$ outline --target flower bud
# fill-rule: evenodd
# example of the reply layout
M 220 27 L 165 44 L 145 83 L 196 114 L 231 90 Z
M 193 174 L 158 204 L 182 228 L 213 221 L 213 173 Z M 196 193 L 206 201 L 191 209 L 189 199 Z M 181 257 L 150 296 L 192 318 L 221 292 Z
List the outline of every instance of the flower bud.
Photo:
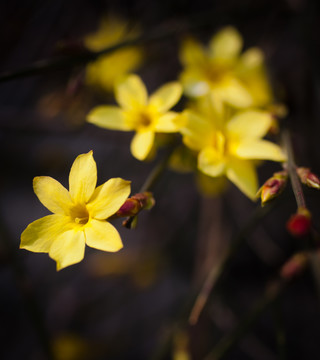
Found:
M 290 234 L 296 237 L 300 237 L 308 234 L 311 228 L 311 215 L 308 209 L 301 207 L 302 208 L 298 208 L 297 213 L 291 216 L 288 221 L 286 225 L 286 227 Z
M 283 279 L 288 280 L 289 280 L 301 273 L 305 268 L 308 262 L 308 257 L 306 253 L 299 253 L 294 255 L 282 266 L 282 267 L 280 271 L 280 275 Z
M 309 168 L 302 167 L 298 167 L 296 171 L 302 183 L 308 186 L 313 188 L 320 189 L 320 180 L 318 177 L 318 176 L 311 172 Z
M 152 193 L 150 192 L 145 192 L 141 193 L 138 193 L 132 196 L 131 198 L 136 200 L 139 201 L 140 205 L 141 205 L 141 209 L 145 209 L 148 210 L 152 208 L 155 204 L 155 200 Z
M 279 195 L 283 190 L 284 189 L 287 182 L 288 175 L 286 171 L 280 171 L 282 172 L 278 172 L 274 173 L 272 177 L 267 180 L 259 190 L 256 196 L 260 196 L 262 205 Z
M 131 216 L 132 216 L 136 215 L 139 211 L 141 207 L 139 201 L 135 200 L 137 199 L 128 198 L 118 211 L 117 214 L 118 217 Z
M 142 209 L 151 209 L 155 203 L 155 201 L 151 192 L 146 192 L 142 193 L 138 193 L 127 199 L 125 202 L 117 212 L 116 215 L 118 217 L 129 217 L 137 215 Z

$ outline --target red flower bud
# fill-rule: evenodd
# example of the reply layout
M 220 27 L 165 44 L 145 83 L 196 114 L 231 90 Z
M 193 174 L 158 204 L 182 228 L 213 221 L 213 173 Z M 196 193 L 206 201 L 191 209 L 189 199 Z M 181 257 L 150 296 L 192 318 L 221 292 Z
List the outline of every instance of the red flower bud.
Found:
M 298 167 L 296 171 L 302 183 L 308 186 L 313 188 L 320 189 L 320 180 L 318 177 L 318 176 L 311 172 L 309 168 L 302 167 Z
M 141 207 L 139 203 L 136 199 L 128 198 L 118 211 L 117 214 L 118 217 L 128 216 L 132 216 L 137 214 L 139 211 Z
M 151 192 L 144 192 L 142 193 L 138 193 L 132 196 L 131 198 L 136 200 L 139 201 L 141 208 L 149 210 L 150 209 L 154 206 L 155 202 L 153 195 Z
M 142 193 L 138 193 L 127 199 L 125 202 L 117 212 L 116 215 L 118 217 L 129 217 L 137 215 L 142 209 L 150 209 L 155 203 L 155 201 L 151 192 L 146 192 Z
M 274 173 L 272 177 L 267 180 L 259 190 L 257 195 L 261 197 L 261 201 L 262 205 L 279 195 L 283 190 L 285 187 L 287 180 L 288 176 L 286 171 L 282 171 L 280 172 Z
M 300 237 L 308 234 L 311 228 L 311 215 L 309 211 L 305 208 L 299 208 L 296 214 L 292 215 L 289 219 L 286 225 L 286 227 L 290 234 L 296 237 Z

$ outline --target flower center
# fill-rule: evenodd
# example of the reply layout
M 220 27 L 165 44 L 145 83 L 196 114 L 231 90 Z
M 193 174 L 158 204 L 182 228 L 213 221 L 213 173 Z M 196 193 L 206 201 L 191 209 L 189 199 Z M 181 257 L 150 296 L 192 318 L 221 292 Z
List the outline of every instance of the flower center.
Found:
M 139 122 L 142 127 L 149 127 L 147 126 L 151 125 L 152 121 L 150 115 L 146 113 L 142 112 L 143 113 L 139 114 Z
M 208 80 L 214 83 L 216 83 L 222 81 L 225 76 L 228 72 L 229 69 L 228 68 L 226 65 L 218 63 L 208 63 L 205 69 L 205 73 Z
M 75 205 L 70 211 L 70 215 L 73 221 L 77 224 L 84 225 L 88 223 L 89 219 L 89 213 L 85 205 L 83 205 L 77 204 L 79 205 Z

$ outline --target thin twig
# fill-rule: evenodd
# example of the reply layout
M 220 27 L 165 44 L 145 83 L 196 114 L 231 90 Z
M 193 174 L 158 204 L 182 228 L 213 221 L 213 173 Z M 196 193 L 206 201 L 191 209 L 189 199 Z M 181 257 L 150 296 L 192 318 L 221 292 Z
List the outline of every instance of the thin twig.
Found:
M 275 326 L 275 332 L 276 340 L 278 351 L 278 356 L 279 360 L 284 360 L 287 358 L 286 353 L 286 337 L 283 320 L 283 317 L 281 309 L 281 296 L 280 298 L 278 297 L 274 303 L 273 306 L 273 315 Z
M 272 202 L 263 207 L 258 206 L 255 210 L 252 216 L 247 223 L 238 233 L 233 240 L 231 245 L 224 255 L 219 264 L 214 264 L 207 276 L 203 285 L 199 292 L 190 314 L 189 319 L 189 323 L 193 325 L 197 322 L 200 315 L 208 300 L 208 298 L 212 291 L 214 286 L 215 286 L 229 265 L 234 256 L 238 250 L 245 241 L 246 237 L 254 228 L 261 218 L 263 218 L 274 206 L 274 202 Z
M 247 314 L 234 330 L 233 332 L 222 339 L 214 348 L 203 360 L 219 360 L 223 358 L 236 344 L 247 332 L 251 327 L 257 320 L 262 313 L 275 301 L 283 290 L 286 284 L 286 282 L 280 279 L 279 279 L 268 286 L 264 294 L 256 303 L 253 307 L 251 311 Z
M 116 44 L 108 47 L 100 51 L 96 52 L 85 50 L 83 52 L 71 55 L 53 59 L 46 59 L 34 62 L 30 65 L 18 70 L 0 74 L 0 82 L 5 82 L 19 78 L 33 76 L 42 73 L 54 70 L 60 70 L 78 65 L 82 65 L 95 60 L 100 56 L 108 54 L 124 47 L 147 43 L 153 41 L 157 41 L 172 36 L 176 31 L 170 30 L 172 31 L 166 30 L 168 31 L 163 31 L 152 33 L 148 35 L 139 36 Z
M 249 234 L 255 227 L 263 217 L 267 215 L 279 200 L 277 199 L 263 207 L 258 206 L 250 218 L 240 231 L 233 238 L 231 247 L 230 248 L 223 259 L 218 268 L 212 268 L 204 285 L 199 292 L 191 291 L 182 307 L 180 312 L 171 326 L 161 344 L 156 349 L 151 360 L 160 360 L 165 358 L 167 353 L 169 350 L 171 342 L 174 336 L 179 329 L 184 328 L 189 325 L 186 319 L 193 321 L 196 321 L 207 302 L 210 295 L 212 296 L 213 285 L 217 289 L 221 281 L 222 276 L 228 268 L 233 258 Z M 199 296 L 202 300 L 197 303 Z
M 139 191 L 139 193 L 141 193 L 152 190 L 162 174 L 166 169 L 171 156 L 173 152 L 176 147 L 176 141 L 174 141 L 167 150 L 166 154 L 164 156 L 158 164 L 154 167 L 141 187 Z M 133 225 L 133 224 L 137 217 L 137 215 L 128 218 L 124 221 L 125 227 L 129 228 L 130 229 Z
M 301 183 L 297 174 L 296 169 L 297 167 L 295 163 L 294 156 L 290 134 L 288 130 L 284 129 L 282 133 L 282 137 L 284 146 L 287 154 L 288 159 L 287 162 L 286 167 L 288 171 L 294 194 L 298 208 L 306 208 L 306 203 L 303 192 L 302 188 Z
M 0 74 L 0 82 L 5 82 L 20 78 L 32 76 L 49 71 L 65 69 L 78 65 L 83 65 L 91 61 L 96 60 L 99 56 L 108 54 L 125 47 L 137 45 L 143 45 L 151 42 L 163 40 L 170 38 L 177 34 L 187 30 L 195 26 L 200 26 L 196 23 L 195 25 L 183 25 L 177 24 L 173 27 L 162 27 L 144 34 L 118 43 L 96 52 L 90 51 L 85 49 L 81 52 L 73 55 L 65 56 L 53 59 L 46 59 L 35 62 L 18 70 L 10 71 Z

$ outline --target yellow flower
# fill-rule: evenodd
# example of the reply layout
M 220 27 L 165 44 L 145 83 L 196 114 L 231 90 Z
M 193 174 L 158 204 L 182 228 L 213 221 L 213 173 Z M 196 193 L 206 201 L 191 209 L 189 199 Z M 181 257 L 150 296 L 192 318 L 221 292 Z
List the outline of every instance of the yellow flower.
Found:
M 150 153 L 153 145 L 156 132 L 161 132 L 168 133 L 177 132 L 179 129 L 174 120 L 177 116 L 177 112 L 167 111 L 178 102 L 182 93 L 182 86 L 177 82 L 173 82 L 165 84 L 149 97 L 145 86 L 140 78 L 136 75 L 130 75 L 122 81 L 118 83 L 115 89 L 115 93 L 116 99 L 120 107 L 114 106 L 99 106 L 93 109 L 88 115 L 87 119 L 89 122 L 101 127 L 109 129 L 127 131 L 136 131 L 131 144 L 131 151 L 134 157 L 140 160 L 145 160 Z
M 192 97 L 199 97 L 210 93 L 216 99 L 225 102 L 234 107 L 241 108 L 252 106 L 264 106 L 268 104 L 272 101 L 272 95 L 269 83 L 266 74 L 262 52 L 257 48 L 250 48 L 242 54 L 240 54 L 242 47 L 242 38 L 238 31 L 232 27 L 226 27 L 212 37 L 208 48 L 205 48 L 195 40 L 191 39 L 187 40 L 183 45 L 180 54 L 181 61 L 185 68 L 182 73 L 180 79 L 183 85 L 186 95 Z
M 120 250 L 123 245 L 118 231 L 106 220 L 118 211 L 129 195 L 130 191 L 130 182 L 119 178 L 113 178 L 96 188 L 97 176 L 97 170 L 92 151 L 88 153 L 80 155 L 76 158 L 71 168 L 69 176 L 69 191 L 53 178 L 45 176 L 35 177 L 33 181 L 33 188 L 41 203 L 50 210 L 53 214 L 46 216 L 31 223 L 22 233 L 20 247 L 35 252 L 49 253 L 49 256 L 57 262 L 57 270 L 79 262 L 84 258 L 85 244 L 96 249 L 113 252 Z
M 181 117 L 183 125 L 181 131 L 185 145 L 198 152 L 197 166 L 200 171 L 212 177 L 218 177 L 224 175 L 240 189 L 245 194 L 250 198 L 254 199 L 258 189 L 258 183 L 256 171 L 256 160 L 262 160 L 285 161 L 285 156 L 279 146 L 261 138 L 267 133 L 273 118 L 268 112 L 260 110 L 247 110 L 234 113 L 229 112 L 223 107 L 217 107 L 210 101 L 211 106 L 203 107 L 201 112 L 197 112 L 193 110 L 186 110 Z
M 95 61 L 90 63 L 86 69 L 86 82 L 90 85 L 97 86 L 107 91 L 113 91 L 115 82 L 122 76 L 129 73 L 140 66 L 143 57 L 141 48 L 130 46 L 112 52 L 111 54 L 102 55 Z M 100 51 L 106 48 L 129 39 L 138 35 L 138 31 L 134 30 L 128 31 L 128 25 L 122 20 L 114 16 L 110 16 L 103 19 L 97 32 L 87 35 L 84 40 L 85 46 L 92 51 Z

